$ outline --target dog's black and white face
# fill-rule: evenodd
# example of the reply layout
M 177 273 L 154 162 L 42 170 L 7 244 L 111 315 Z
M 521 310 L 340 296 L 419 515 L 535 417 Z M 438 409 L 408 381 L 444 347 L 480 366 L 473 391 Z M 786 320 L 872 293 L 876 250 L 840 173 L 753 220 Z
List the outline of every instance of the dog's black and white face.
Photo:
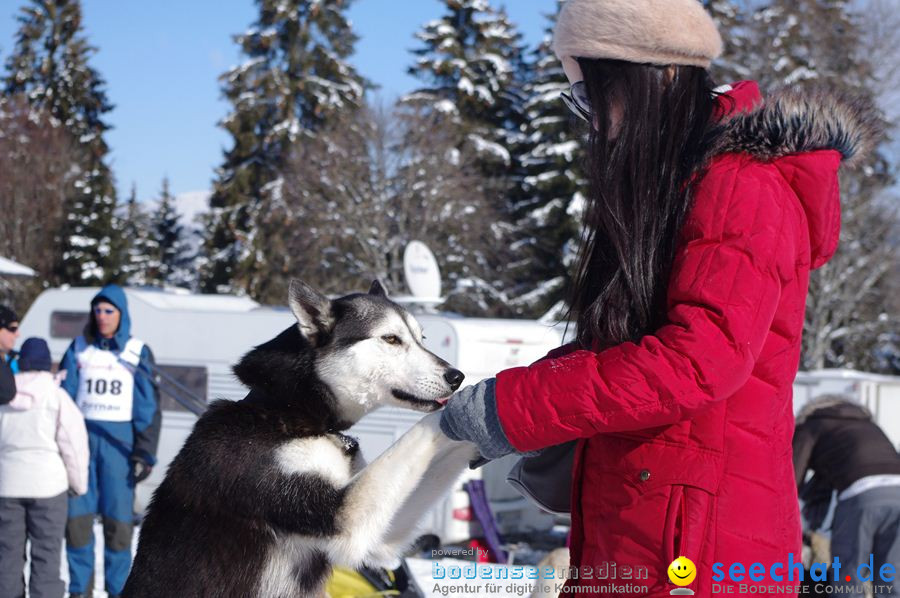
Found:
M 318 376 L 331 390 L 337 399 L 342 418 L 348 421 L 356 421 L 366 413 L 380 406 L 393 405 L 427 412 L 439 409 L 443 403 L 460 385 L 464 375 L 424 347 L 421 326 L 407 311 L 387 298 L 382 286 L 375 280 L 368 294 L 351 295 L 332 301 L 305 283 L 293 280 L 290 289 L 290 307 L 297 319 L 300 332 L 316 350 L 315 369 Z

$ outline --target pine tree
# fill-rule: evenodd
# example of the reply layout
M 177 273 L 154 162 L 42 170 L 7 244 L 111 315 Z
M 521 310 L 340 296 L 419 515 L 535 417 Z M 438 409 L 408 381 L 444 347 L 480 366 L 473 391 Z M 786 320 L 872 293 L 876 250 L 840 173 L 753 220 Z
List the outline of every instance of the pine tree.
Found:
M 490 305 L 492 312 L 508 305 L 509 292 L 513 283 L 508 259 L 522 259 L 528 255 L 516 245 L 512 223 L 512 201 L 521 171 L 517 159 L 524 144 L 522 98 L 525 55 L 521 37 L 504 12 L 493 9 L 487 0 L 443 0 L 447 11 L 442 18 L 426 23 L 416 36 L 424 45 L 413 52 L 417 59 L 408 71 L 426 86 L 402 98 L 401 102 L 416 112 L 435 115 L 459 128 L 468 152 L 473 151 L 482 176 L 482 186 L 474 194 L 497 197 L 499 220 L 492 226 L 494 238 L 485 247 L 493 246 L 497 240 L 509 247 L 502 255 L 488 255 L 482 264 L 470 264 L 469 276 L 460 276 L 461 283 L 468 284 L 479 297 L 475 304 Z
M 425 45 L 412 53 L 418 57 L 415 64 L 407 70 L 427 85 L 404 97 L 402 101 L 419 109 L 424 108 L 441 113 L 464 129 L 469 141 L 485 163 L 485 170 L 496 172 L 497 166 L 506 172 L 513 166 L 509 148 L 519 130 L 517 104 L 521 81 L 517 78 L 524 55 L 520 36 L 503 12 L 492 9 L 487 0 L 443 0 L 448 12 L 440 19 L 428 22 L 416 36 Z
M 892 248 L 891 235 L 896 224 L 896 214 L 883 203 L 885 191 L 894 181 L 896 169 L 883 154 L 885 138 L 880 148 L 859 170 L 842 170 L 840 179 L 842 204 L 841 240 L 837 252 L 827 264 L 811 273 L 806 315 L 802 366 L 806 368 L 845 367 L 868 370 L 889 367 L 879 355 L 888 333 L 897 329 L 898 319 L 890 306 L 893 290 L 890 274 L 897 268 L 896 252 Z M 872 56 L 863 53 L 859 23 L 850 0 L 771 0 L 755 13 L 753 25 L 759 66 L 759 77 L 765 87 L 798 86 L 810 88 L 818 86 L 868 97 L 875 111 Z
M 156 286 L 185 286 L 184 270 L 190 259 L 188 252 L 185 227 L 180 223 L 180 214 L 176 211 L 175 201 L 170 191 L 168 178 L 163 178 L 160 194 L 150 219 L 149 230 L 154 241 L 148 270 L 147 283 Z
M 720 84 L 727 84 L 751 78 L 753 70 L 750 61 L 752 56 L 748 14 L 746 10 L 746 2 L 735 0 L 703 0 L 704 7 L 710 14 L 716 23 L 723 41 L 723 52 L 720 58 L 713 63 L 711 70 L 714 79 Z
M 569 85 L 561 64 L 552 50 L 552 33 L 555 26 L 557 13 L 547 15 L 549 21 L 543 40 L 533 53 L 533 62 L 529 67 L 530 77 L 525 86 L 526 143 L 521 156 L 521 182 L 514 199 L 513 214 L 519 234 L 519 247 L 529 258 L 517 269 L 516 278 L 522 281 L 521 291 L 510 301 L 519 314 L 538 317 L 563 301 L 578 244 L 579 223 L 584 200 L 580 192 L 586 183 L 582 167 L 579 133 L 582 129 L 560 99 L 560 93 L 568 89 Z
M 82 33 L 80 1 L 76 0 L 30 0 L 18 17 L 19 27 L 14 50 L 7 60 L 6 93 L 25 93 L 33 106 L 46 111 L 62 124 L 77 143 L 78 161 L 73 166 L 79 171 L 65 205 L 66 219 L 61 235 L 62 250 L 52 283 L 89 284 L 118 280 L 121 275 L 119 262 L 122 256 L 114 248 L 116 198 L 112 174 L 104 161 L 109 151 L 102 134 L 109 128 L 103 118 L 112 108 L 106 97 L 104 80 L 88 63 L 95 49 L 89 46 Z
M 861 33 L 850 0 L 769 0 L 753 14 L 757 62 L 754 66 L 763 89 L 789 85 L 823 83 L 845 89 L 854 89 L 864 92 L 872 76 L 871 58 L 859 55 Z
M 121 269 L 124 281 L 128 284 L 140 286 L 149 284 L 148 277 L 151 261 L 156 252 L 156 243 L 150 234 L 150 221 L 148 216 L 137 199 L 136 185 L 133 184 L 121 218 L 120 238 L 124 241 L 125 258 Z
M 203 284 L 204 290 L 246 292 L 261 300 L 283 301 L 283 297 L 269 297 L 266 283 L 282 273 L 270 270 L 284 244 L 278 237 L 303 233 L 295 230 L 286 230 L 266 218 L 281 201 L 280 174 L 293 144 L 314 133 L 336 112 L 357 109 L 367 84 L 347 61 L 357 39 L 345 14 L 350 0 L 257 0 L 260 15 L 249 31 L 234 37 L 248 60 L 222 75 L 223 91 L 232 105 L 232 112 L 220 123 L 233 138 L 233 147 L 225 152 L 224 162 L 219 169 L 210 203 L 210 235 L 205 246 L 208 257 Z

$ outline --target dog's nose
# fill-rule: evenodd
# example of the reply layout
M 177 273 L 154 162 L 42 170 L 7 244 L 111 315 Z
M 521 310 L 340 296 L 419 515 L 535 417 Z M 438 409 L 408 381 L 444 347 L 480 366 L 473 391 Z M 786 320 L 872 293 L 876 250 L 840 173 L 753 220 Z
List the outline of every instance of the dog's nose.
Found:
M 464 379 L 464 374 L 460 371 L 456 369 L 451 368 L 445 372 L 444 377 L 446 381 L 454 391 L 458 389 Z

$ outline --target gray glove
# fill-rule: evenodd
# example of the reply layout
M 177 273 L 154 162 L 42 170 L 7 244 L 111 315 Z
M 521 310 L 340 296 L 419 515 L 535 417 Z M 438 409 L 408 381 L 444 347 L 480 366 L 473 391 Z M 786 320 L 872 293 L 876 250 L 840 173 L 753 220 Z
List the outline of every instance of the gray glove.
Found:
M 516 452 L 508 440 L 499 420 L 494 391 L 496 379 L 488 378 L 474 385 L 465 387 L 457 392 L 447 403 L 442 412 L 440 427 L 444 434 L 455 441 L 465 440 L 474 443 L 482 455 L 489 459 L 495 459 Z

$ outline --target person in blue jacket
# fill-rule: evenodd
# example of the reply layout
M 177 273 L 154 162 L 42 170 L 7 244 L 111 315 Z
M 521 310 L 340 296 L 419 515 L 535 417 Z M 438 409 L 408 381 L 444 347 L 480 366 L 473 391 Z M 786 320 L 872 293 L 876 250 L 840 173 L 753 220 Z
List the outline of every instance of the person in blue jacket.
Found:
M 161 418 L 153 369 L 153 357 L 150 348 L 129 334 L 131 325 L 125 292 L 118 285 L 107 285 L 92 299 L 90 318 L 83 335 L 75 338 L 63 357 L 60 368 L 67 373 L 61 385 L 75 400 L 85 417 L 89 438 L 90 451 L 89 490 L 84 496 L 70 498 L 66 535 L 67 554 L 70 576 L 70 598 L 80 598 L 91 593 L 93 585 L 94 559 L 93 520 L 98 513 L 102 518 L 104 537 L 105 589 L 111 598 L 121 593 L 131 566 L 134 486 L 148 476 L 155 461 Z
M 18 354 L 14 349 L 15 344 L 19 336 L 19 317 L 12 309 L 4 305 L 0 305 L 0 360 L 8 366 L 14 375 L 18 372 L 17 358 Z
M 14 375 L 18 370 L 13 349 L 15 342 L 19 335 L 18 328 L 18 316 L 12 309 L 0 304 L 0 405 L 8 403 L 14 398 L 16 391 Z

